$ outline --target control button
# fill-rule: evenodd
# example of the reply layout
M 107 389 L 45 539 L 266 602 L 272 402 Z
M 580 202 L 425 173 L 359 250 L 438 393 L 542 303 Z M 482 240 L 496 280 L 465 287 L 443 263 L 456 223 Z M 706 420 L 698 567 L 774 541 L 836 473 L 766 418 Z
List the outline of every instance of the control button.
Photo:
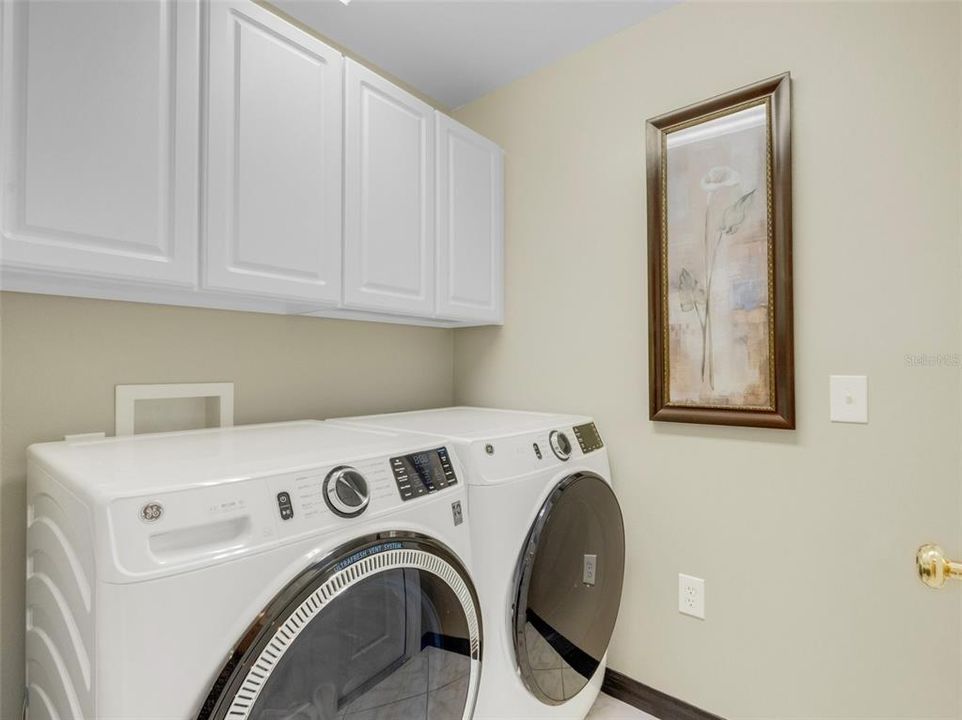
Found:
M 570 458 L 572 446 L 567 436 L 563 432 L 557 431 L 552 431 L 549 436 L 549 441 L 552 450 L 556 457 L 562 461 L 566 461 Z
M 291 519 L 294 517 L 294 513 L 291 498 L 289 493 L 285 491 L 277 493 L 277 501 L 281 519 L 286 521 Z
M 355 469 L 348 467 L 336 468 L 330 472 L 324 482 L 324 494 L 328 507 L 336 514 L 342 517 L 354 517 L 363 513 L 370 501 L 368 485 L 364 477 Z
M 538 444 L 539 443 L 533 443 L 533 449 L 536 456 L 538 460 L 542 460 L 542 453 Z

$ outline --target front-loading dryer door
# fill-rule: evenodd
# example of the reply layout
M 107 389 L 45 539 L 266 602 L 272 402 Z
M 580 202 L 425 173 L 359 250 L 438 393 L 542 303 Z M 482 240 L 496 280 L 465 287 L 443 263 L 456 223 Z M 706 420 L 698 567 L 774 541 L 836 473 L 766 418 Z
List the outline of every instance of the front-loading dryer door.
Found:
M 454 554 L 437 541 L 407 533 L 384 533 L 349 544 L 295 578 L 258 617 L 232 653 L 198 715 L 198 720 L 331 720 L 349 717 L 387 717 L 397 720 L 468 720 L 472 714 L 480 672 L 481 646 L 480 613 L 471 580 Z
M 516 573 L 512 627 L 518 668 L 528 689 L 543 702 L 554 705 L 563 703 L 578 694 L 596 672 L 606 653 L 619 609 L 623 580 L 625 548 L 623 520 L 619 505 L 609 484 L 593 473 L 583 472 L 568 476 L 556 486 L 542 506 L 528 535 L 519 560 Z

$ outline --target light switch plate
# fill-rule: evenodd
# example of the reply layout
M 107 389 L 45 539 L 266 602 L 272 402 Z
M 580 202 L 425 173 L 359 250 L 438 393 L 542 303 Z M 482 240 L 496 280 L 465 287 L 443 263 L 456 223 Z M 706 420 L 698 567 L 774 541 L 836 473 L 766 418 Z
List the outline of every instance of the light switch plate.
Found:
M 861 375 L 832 375 L 830 379 L 830 418 L 832 422 L 855 423 L 868 423 L 868 401 L 867 376 Z

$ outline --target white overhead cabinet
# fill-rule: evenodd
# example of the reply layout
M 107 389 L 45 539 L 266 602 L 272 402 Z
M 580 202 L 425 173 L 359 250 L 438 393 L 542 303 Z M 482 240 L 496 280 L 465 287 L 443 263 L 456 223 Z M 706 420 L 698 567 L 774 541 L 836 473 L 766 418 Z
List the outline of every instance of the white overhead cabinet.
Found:
M 349 59 L 346 63 L 344 307 L 481 324 L 503 322 L 503 154 L 498 146 Z
M 135 281 L 194 286 L 197 266 L 200 46 L 200 7 L 196 2 L 159 0 L 107 3 L 54 0 L 42 2 L 0 2 L 2 34 L 2 156 L 0 162 L 2 196 L 2 259 L 6 272 L 49 272 L 71 277 L 107 277 Z
M 442 318 L 489 323 L 503 323 L 503 152 L 497 145 L 439 112 L 437 118 L 437 315 Z
M 449 326 L 502 323 L 502 154 L 498 147 L 256 3 L 245 0 L 110 0 L 0 0 L 0 264 L 3 289 L 100 298 Z
M 434 253 L 435 246 L 434 215 L 435 200 L 434 181 L 435 125 L 433 108 L 362 66 L 347 59 L 345 78 L 345 172 L 344 303 L 347 308 L 378 310 L 391 313 L 429 317 L 435 314 Z
M 210 4 L 208 168 L 206 257 L 204 287 L 295 301 L 335 305 L 339 300 L 341 267 L 342 55 L 262 7 L 245 0 L 219 0 Z

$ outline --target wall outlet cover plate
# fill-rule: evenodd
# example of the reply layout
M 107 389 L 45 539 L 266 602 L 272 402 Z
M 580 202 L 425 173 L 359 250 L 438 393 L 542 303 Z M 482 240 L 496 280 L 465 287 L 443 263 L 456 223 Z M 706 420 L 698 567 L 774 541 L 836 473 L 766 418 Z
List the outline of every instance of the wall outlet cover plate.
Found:
M 705 619 L 705 583 L 703 579 L 679 573 L 678 580 L 678 608 L 680 613 L 701 619 Z

